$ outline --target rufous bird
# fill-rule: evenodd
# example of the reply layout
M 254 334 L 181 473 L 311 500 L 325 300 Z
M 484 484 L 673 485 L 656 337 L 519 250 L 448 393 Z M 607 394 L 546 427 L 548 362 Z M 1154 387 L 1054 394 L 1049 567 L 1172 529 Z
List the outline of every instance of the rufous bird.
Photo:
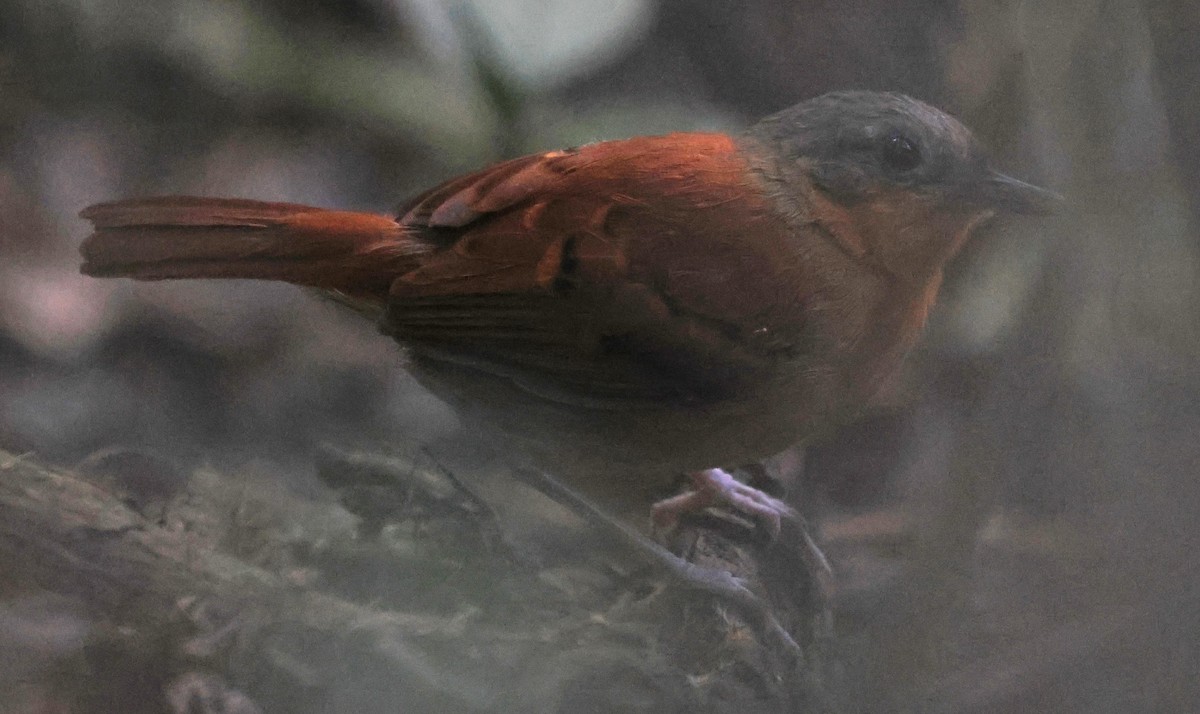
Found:
M 721 501 L 775 524 L 787 507 L 721 470 L 769 456 L 857 413 L 872 400 L 919 335 L 942 280 L 943 268 L 978 226 L 1001 214 L 1044 212 L 1054 195 L 997 172 L 967 128 L 940 110 L 900 94 L 851 91 L 826 94 L 768 117 L 739 135 L 686 133 L 612 141 L 517 158 L 444 182 L 409 201 L 393 216 L 249 200 L 171 196 L 97 204 L 81 212 L 96 230 L 81 246 L 85 275 L 139 279 L 244 278 L 282 281 L 318 289 L 370 316 L 409 353 L 408 370 L 468 419 L 478 419 L 553 473 L 569 472 L 585 493 L 659 491 L 680 474 L 689 474 L 695 490 L 656 505 L 658 523 Z

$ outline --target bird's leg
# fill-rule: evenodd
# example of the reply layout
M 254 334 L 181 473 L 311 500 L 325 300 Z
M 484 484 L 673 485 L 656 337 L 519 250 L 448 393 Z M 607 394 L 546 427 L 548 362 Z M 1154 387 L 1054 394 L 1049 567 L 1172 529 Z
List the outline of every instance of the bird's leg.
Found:
M 724 504 L 750 516 L 765 525 L 773 539 L 779 534 L 783 517 L 795 517 L 795 511 L 782 501 L 739 481 L 722 469 L 714 468 L 689 473 L 694 490 L 662 500 L 653 506 L 652 517 L 654 525 L 659 528 L 668 529 L 674 526 L 684 514 L 698 512 L 715 505 Z
M 710 594 L 744 617 L 747 623 L 764 637 L 764 643 L 772 643 L 798 662 L 802 660 L 802 650 L 775 616 L 767 603 L 730 572 L 714 570 L 696 565 L 671 552 L 659 544 L 648 539 L 627 525 L 600 510 L 590 502 L 548 474 L 539 470 L 517 469 L 514 474 L 517 478 L 583 518 L 632 552 L 642 556 L 648 564 L 654 567 L 676 584 L 692 590 Z
M 799 555 L 818 584 L 821 593 L 829 598 L 835 590 L 834 573 L 828 559 L 811 535 L 805 519 L 792 507 L 760 490 L 739 481 L 722 469 L 709 469 L 688 474 L 694 486 L 693 490 L 659 501 L 652 508 L 652 522 L 655 528 L 666 530 L 673 528 L 684 515 L 698 512 L 715 505 L 729 506 L 750 516 L 765 527 L 773 541 L 779 541 L 782 528 L 786 524 L 790 530 L 783 538 L 784 543 L 799 543 Z

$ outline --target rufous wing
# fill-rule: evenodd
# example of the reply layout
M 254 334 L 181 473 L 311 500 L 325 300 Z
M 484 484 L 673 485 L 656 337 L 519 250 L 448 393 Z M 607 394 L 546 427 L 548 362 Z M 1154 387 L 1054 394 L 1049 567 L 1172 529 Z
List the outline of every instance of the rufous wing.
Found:
M 724 398 L 767 369 L 780 354 L 793 348 L 800 326 L 794 323 L 799 287 L 778 277 L 778 261 L 786 255 L 787 230 L 770 206 L 732 141 L 724 135 L 680 134 L 605 143 L 513 160 L 451 181 L 421 195 L 402 208 L 398 223 L 411 235 L 435 249 L 421 257 L 420 266 L 393 281 L 383 328 L 426 359 L 449 361 L 506 377 L 531 391 L 556 400 L 613 406 L 668 400 L 700 402 Z

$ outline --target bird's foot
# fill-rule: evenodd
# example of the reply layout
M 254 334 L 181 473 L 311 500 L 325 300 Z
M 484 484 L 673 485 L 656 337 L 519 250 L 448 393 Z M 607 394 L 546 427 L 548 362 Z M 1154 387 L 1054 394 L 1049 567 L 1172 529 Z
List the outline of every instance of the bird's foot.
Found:
M 739 481 L 722 469 L 713 468 L 688 474 L 695 489 L 654 503 L 652 514 L 654 526 L 666 530 L 675 526 L 683 515 L 698 512 L 715 505 L 726 505 L 751 517 L 765 527 L 772 538 L 777 537 L 781 529 L 782 519 L 795 517 L 796 513 L 790 506 L 760 490 Z

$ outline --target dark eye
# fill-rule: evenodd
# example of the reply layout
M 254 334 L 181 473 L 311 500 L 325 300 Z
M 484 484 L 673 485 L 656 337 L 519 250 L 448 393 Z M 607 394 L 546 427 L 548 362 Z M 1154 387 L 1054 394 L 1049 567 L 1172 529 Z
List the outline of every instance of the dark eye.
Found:
M 910 171 L 918 167 L 922 160 L 920 150 L 916 142 L 899 133 L 893 133 L 885 137 L 883 147 L 883 160 L 887 168 L 893 171 L 902 173 Z

